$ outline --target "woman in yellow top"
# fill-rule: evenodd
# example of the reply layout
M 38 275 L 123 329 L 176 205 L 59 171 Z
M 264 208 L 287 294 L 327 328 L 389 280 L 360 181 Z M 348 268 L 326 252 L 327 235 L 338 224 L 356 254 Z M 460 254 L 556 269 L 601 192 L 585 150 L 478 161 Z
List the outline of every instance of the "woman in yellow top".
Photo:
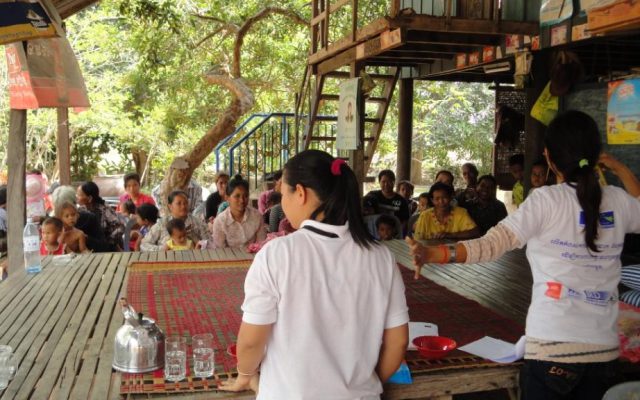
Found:
M 454 194 L 454 189 L 449 185 L 437 181 L 430 189 L 429 196 L 434 206 L 421 213 L 416 223 L 414 232 L 414 239 L 418 240 L 433 239 L 465 239 L 474 238 L 480 236 L 480 231 L 465 209 L 461 207 L 451 206 L 451 201 Z

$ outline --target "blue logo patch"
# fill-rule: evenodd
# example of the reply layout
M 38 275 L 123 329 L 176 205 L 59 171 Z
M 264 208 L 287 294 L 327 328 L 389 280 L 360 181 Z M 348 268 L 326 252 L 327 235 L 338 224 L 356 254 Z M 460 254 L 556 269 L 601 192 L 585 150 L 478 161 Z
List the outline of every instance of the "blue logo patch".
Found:
M 601 212 L 599 218 L 599 223 L 601 227 L 605 229 L 614 228 L 615 226 L 614 212 L 612 211 Z M 584 211 L 580 211 L 579 222 L 580 226 L 585 226 L 585 216 Z

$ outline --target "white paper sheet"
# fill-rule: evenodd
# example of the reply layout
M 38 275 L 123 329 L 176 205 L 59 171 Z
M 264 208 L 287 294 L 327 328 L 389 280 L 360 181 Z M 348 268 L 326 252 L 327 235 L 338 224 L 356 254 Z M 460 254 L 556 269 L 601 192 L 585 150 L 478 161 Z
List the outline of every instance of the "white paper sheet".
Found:
M 482 357 L 498 363 L 510 363 L 522 358 L 524 356 L 525 336 L 522 336 L 516 344 L 509 343 L 492 337 L 485 336 L 481 339 L 461 347 L 459 349 L 468 353 Z
M 409 322 L 409 343 L 406 350 L 417 350 L 417 349 L 412 342 L 414 338 L 421 336 L 438 336 L 438 327 L 436 324 L 425 322 Z

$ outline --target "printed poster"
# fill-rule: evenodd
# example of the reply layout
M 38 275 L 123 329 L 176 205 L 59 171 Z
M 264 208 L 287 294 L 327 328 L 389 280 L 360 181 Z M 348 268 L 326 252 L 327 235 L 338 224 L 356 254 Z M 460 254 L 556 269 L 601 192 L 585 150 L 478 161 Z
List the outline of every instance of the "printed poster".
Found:
M 340 150 L 354 150 L 358 148 L 359 144 L 359 132 L 360 124 L 359 107 L 358 105 L 360 100 L 359 91 L 361 78 L 353 78 L 344 81 L 340 86 L 337 131 L 336 148 Z
M 22 42 L 14 43 L 5 46 L 8 70 L 10 106 L 13 109 L 35 109 L 43 107 L 89 107 L 89 102 L 83 77 L 74 54 L 66 37 L 57 37 L 49 39 L 39 39 L 28 41 L 25 49 Z
M 20 41 L 24 41 L 39 38 L 53 37 L 58 35 L 54 23 L 45 9 L 38 1 L 24 1 L 2 0 L 0 3 L 0 44 L 5 44 Z
M 625 80 L 610 82 L 608 88 L 607 130 L 607 139 L 609 144 L 640 144 L 640 79 Z

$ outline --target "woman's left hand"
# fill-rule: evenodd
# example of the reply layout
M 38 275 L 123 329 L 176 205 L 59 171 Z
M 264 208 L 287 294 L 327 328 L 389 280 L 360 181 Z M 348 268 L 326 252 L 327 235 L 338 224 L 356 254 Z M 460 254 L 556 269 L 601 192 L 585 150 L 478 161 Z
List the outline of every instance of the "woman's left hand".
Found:
M 251 390 L 257 394 L 259 387 L 259 374 L 257 373 L 251 376 L 238 375 L 238 377 L 234 380 L 230 379 L 218 386 L 218 389 L 222 391 L 238 392 L 242 391 Z

